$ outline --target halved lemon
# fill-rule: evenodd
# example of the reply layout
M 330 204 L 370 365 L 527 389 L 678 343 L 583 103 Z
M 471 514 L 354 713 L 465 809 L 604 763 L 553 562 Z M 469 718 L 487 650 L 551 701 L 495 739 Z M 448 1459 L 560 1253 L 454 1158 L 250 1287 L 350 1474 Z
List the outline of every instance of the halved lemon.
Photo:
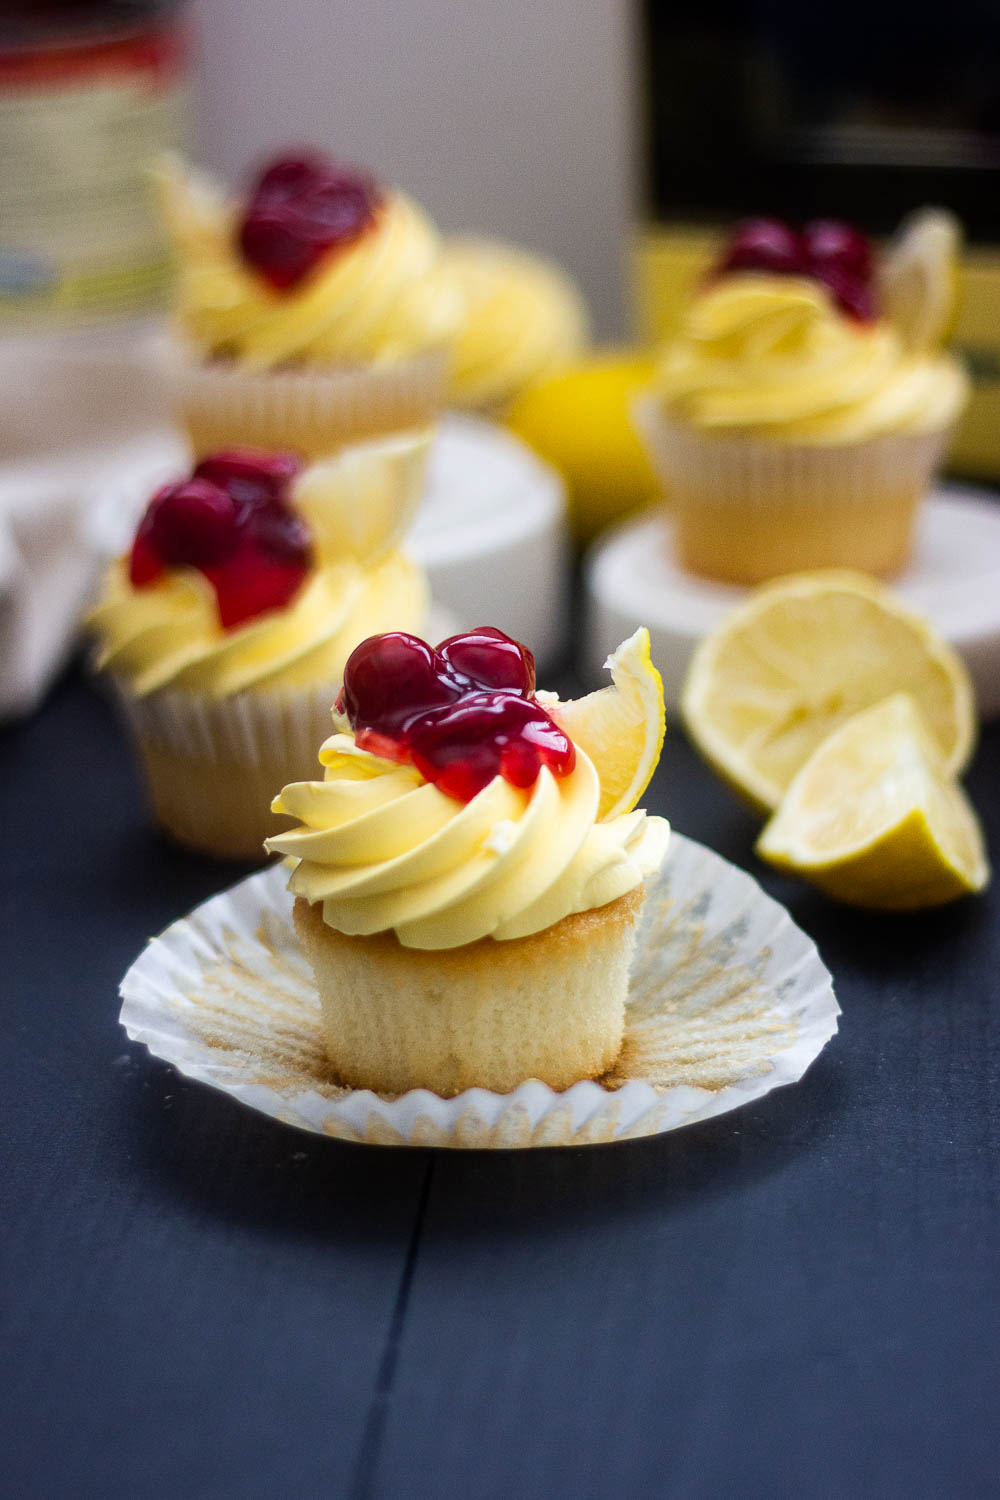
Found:
M 539 694 L 549 712 L 596 767 L 602 787 L 597 819 L 607 821 L 633 809 L 650 781 L 659 758 L 665 734 L 664 700 L 661 676 L 651 661 L 649 632 L 643 626 L 619 647 L 605 662 L 612 675 L 612 685 L 575 700 L 559 703 Z
M 961 771 L 971 754 L 975 729 L 974 698 L 968 673 L 960 658 L 923 619 L 910 612 L 884 588 L 863 575 L 831 570 L 790 576 L 757 590 L 700 643 L 693 655 L 682 692 L 681 709 L 688 732 L 705 757 L 738 792 L 763 811 L 775 809 L 796 772 L 832 731 L 854 714 L 899 691 L 913 696 L 949 773 Z
M 942 209 L 926 208 L 906 219 L 882 259 L 878 277 L 879 300 L 883 314 L 896 329 L 906 347 L 915 352 L 923 352 L 937 346 L 946 339 L 953 325 L 957 301 L 958 270 L 962 239 L 961 225 L 953 215 Z
M 940 905 L 984 888 L 990 876 L 979 822 L 961 787 L 952 779 L 911 695 L 897 694 L 851 718 L 823 742 L 794 778 L 778 810 L 760 835 L 756 852 L 771 864 L 800 875 L 835 898 L 853 905 L 884 910 L 911 910 Z

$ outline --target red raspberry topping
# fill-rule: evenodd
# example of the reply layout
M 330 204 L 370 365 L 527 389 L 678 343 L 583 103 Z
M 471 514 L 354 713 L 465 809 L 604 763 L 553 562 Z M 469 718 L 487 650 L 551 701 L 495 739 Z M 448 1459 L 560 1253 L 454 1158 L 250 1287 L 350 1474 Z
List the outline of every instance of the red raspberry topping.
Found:
M 168 567 L 192 567 L 201 571 L 214 587 L 221 624 L 226 630 L 287 603 L 297 593 L 312 565 L 312 544 L 307 526 L 288 501 L 287 488 L 301 466 L 294 455 L 233 448 L 201 460 L 190 479 L 163 487 L 152 499 L 140 525 L 130 556 L 129 577 L 135 588 L 154 584 Z
M 711 274 L 714 278 L 736 271 L 754 271 L 810 277 L 825 285 L 842 311 L 858 321 L 871 322 L 877 315 L 874 291 L 874 271 L 871 245 L 867 238 L 851 225 L 836 219 L 813 220 L 800 231 L 780 220 L 759 218 L 744 221 L 737 226 Z
M 316 153 L 312 152 L 276 159 L 260 174 L 238 232 L 242 256 L 275 289 L 282 292 L 298 285 L 330 251 L 351 244 L 373 225 L 381 196 L 373 181 Z
M 347 661 L 338 709 L 346 714 L 360 746 L 392 759 L 412 762 L 424 777 L 456 800 L 469 801 L 498 774 L 517 787 L 531 787 L 545 764 L 558 776 L 569 774 L 575 763 L 574 745 L 533 696 L 535 684 L 534 658 L 525 647 L 491 626 L 449 638 L 436 649 L 414 635 L 396 632 L 371 637 L 358 646 Z

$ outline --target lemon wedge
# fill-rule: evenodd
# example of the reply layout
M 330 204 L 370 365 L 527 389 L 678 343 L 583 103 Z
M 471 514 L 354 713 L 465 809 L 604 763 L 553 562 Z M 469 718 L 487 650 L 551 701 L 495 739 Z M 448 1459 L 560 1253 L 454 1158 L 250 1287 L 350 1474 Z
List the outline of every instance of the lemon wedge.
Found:
M 990 876 L 979 822 L 961 787 L 949 776 L 937 746 L 925 727 L 915 700 L 907 694 L 896 694 L 851 718 L 825 740 L 795 776 L 779 808 L 760 836 L 756 852 L 774 866 L 796 873 L 839 900 L 862 907 L 887 910 L 911 910 L 940 905 L 984 888 Z
M 608 821 L 634 808 L 651 779 L 662 749 L 665 731 L 665 718 L 662 680 L 651 659 L 649 631 L 643 626 L 619 647 L 605 662 L 612 675 L 612 685 L 575 700 L 559 703 L 539 694 L 548 711 L 597 769 L 601 790 L 598 821 Z
M 741 795 L 765 812 L 776 808 L 795 774 L 832 731 L 853 715 L 898 691 L 913 696 L 950 775 L 961 771 L 970 756 L 975 734 L 974 696 L 968 673 L 960 658 L 925 621 L 904 608 L 886 589 L 860 574 L 832 570 L 790 576 L 758 589 L 695 648 L 684 684 L 680 706 L 686 727 L 702 754 Z
M 231 215 L 221 191 L 209 177 L 193 169 L 176 153 L 164 152 L 154 161 L 150 173 L 160 215 L 174 245 L 181 254 L 197 262 L 228 259 L 229 254 L 229 236 Z
M 294 483 L 293 498 L 310 524 L 322 559 L 350 556 L 369 566 L 380 559 L 395 545 L 411 523 L 422 496 L 427 459 L 433 435 L 430 429 L 407 432 L 349 445 L 333 455 L 308 465 Z
M 896 330 L 907 349 L 919 354 L 935 348 L 945 340 L 953 326 L 957 301 L 958 269 L 962 239 L 961 226 L 953 215 L 942 209 L 922 209 L 904 221 L 897 236 L 883 258 L 878 279 L 879 301 L 884 315 Z

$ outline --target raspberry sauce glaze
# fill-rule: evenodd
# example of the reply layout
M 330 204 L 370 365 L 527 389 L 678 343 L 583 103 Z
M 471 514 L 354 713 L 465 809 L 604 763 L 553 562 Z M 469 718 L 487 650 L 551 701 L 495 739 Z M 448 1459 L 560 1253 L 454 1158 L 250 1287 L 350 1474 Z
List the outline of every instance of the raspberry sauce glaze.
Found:
M 575 764 L 575 746 L 535 698 L 535 660 L 526 648 L 494 627 L 481 627 L 445 640 L 435 649 L 418 637 L 398 631 L 374 636 L 362 642 L 348 659 L 337 709 L 346 715 L 360 747 L 390 759 L 411 762 L 427 780 L 452 797 L 466 803 L 498 775 L 520 789 L 534 784 L 544 764 L 557 776 L 569 775 Z
M 227 630 L 288 603 L 298 591 L 313 565 L 310 531 L 290 503 L 287 489 L 301 467 L 295 455 L 238 448 L 217 453 L 200 461 L 189 479 L 164 486 L 152 498 L 139 527 L 129 559 L 129 582 L 140 588 L 157 582 L 168 568 L 194 567 L 208 579 L 215 592 L 221 626 Z
M 259 176 L 239 229 L 239 245 L 243 257 L 275 291 L 286 291 L 300 284 L 329 252 L 353 243 L 374 224 L 381 195 L 371 180 L 312 151 L 283 157 L 271 162 Z
M 778 219 L 755 218 L 745 220 L 736 226 L 712 273 L 715 278 L 740 270 L 809 277 L 825 285 L 842 311 L 861 322 L 871 321 L 876 317 L 873 258 L 870 243 L 862 233 L 846 222 L 834 219 L 817 219 L 798 229 Z

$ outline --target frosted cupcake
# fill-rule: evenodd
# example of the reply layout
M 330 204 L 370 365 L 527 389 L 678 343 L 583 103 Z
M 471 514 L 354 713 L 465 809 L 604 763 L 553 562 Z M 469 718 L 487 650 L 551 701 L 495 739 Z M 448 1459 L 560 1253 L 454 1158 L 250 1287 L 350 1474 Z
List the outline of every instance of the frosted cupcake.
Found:
M 485 239 L 457 238 L 446 241 L 441 262 L 455 284 L 463 309 L 453 348 L 451 398 L 454 405 L 500 414 L 529 384 L 557 373 L 581 355 L 589 339 L 589 318 L 583 298 L 574 281 L 554 262 L 504 243 Z
M 564 727 L 581 707 L 536 696 L 533 658 L 524 648 L 495 629 L 483 628 L 432 647 L 414 636 L 392 632 L 359 645 L 347 665 L 333 733 L 319 751 L 325 779 L 286 786 L 273 806 L 298 820 L 298 828 L 269 840 L 269 847 L 297 861 L 291 879 L 296 930 L 317 977 L 328 1053 L 337 1076 L 349 1085 L 394 1093 L 421 1086 L 447 1096 L 476 1085 L 505 1093 L 532 1076 L 558 1089 L 605 1072 L 621 1048 L 629 967 L 646 877 L 659 867 L 667 847 L 668 825 L 638 810 L 609 811 L 598 765 Z M 614 709 L 601 701 L 589 717 L 607 722 Z
M 456 289 L 441 270 L 439 234 L 417 205 L 400 192 L 312 152 L 276 159 L 262 171 L 244 203 L 227 203 L 214 186 L 171 159 L 160 168 L 161 195 L 178 262 L 174 339 L 165 364 L 173 400 L 198 456 L 234 443 L 288 449 L 312 456 L 328 454 L 347 440 L 425 425 L 444 402 L 447 387 L 449 345 L 460 311 Z
M 755 583 L 782 573 L 838 564 L 888 577 L 907 562 L 917 507 L 941 461 L 967 397 L 968 382 L 960 364 L 939 348 L 944 319 L 926 320 L 909 299 L 905 316 L 895 316 L 892 264 L 877 271 L 868 242 L 847 224 L 818 220 L 800 233 L 777 221 L 754 220 L 739 228 L 712 274 L 692 303 L 679 335 L 662 356 L 651 391 L 636 413 L 667 489 L 680 561 L 693 572 L 737 583 Z M 924 248 L 937 258 L 937 284 L 952 272 L 940 255 L 940 217 L 915 226 L 894 254 L 912 265 Z
M 230 449 L 201 460 L 189 478 L 163 487 L 149 504 L 129 554 L 113 563 L 88 623 L 97 640 L 97 666 L 109 675 L 127 714 L 145 769 L 156 821 L 171 838 L 199 852 L 233 859 L 262 859 L 264 838 L 282 825 L 267 810 L 276 783 L 312 772 L 316 742 L 329 727 L 329 706 L 352 648 L 376 629 L 421 627 L 429 598 L 423 573 L 395 547 L 419 494 L 426 435 L 364 444 L 305 470 L 292 454 Z

